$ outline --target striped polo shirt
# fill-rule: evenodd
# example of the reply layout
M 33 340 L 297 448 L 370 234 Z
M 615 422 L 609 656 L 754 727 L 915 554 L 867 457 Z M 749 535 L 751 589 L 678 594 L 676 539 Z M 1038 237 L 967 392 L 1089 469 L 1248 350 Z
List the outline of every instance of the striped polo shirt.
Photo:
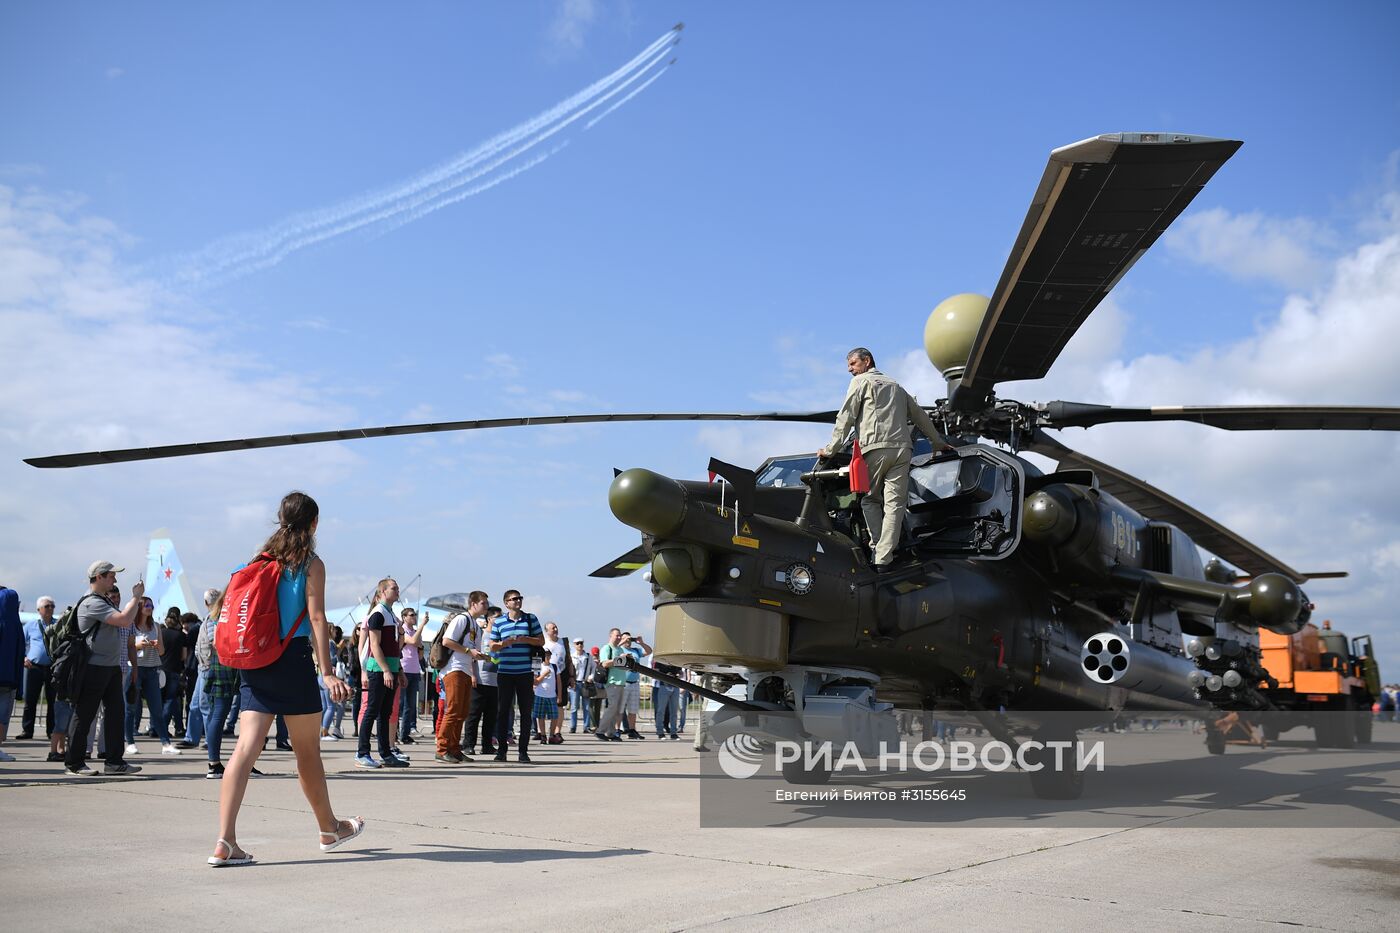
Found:
M 500 616 L 495 621 L 491 636 L 492 641 L 505 641 L 512 637 L 542 637 L 543 631 L 536 615 L 524 612 L 518 620 L 511 620 L 508 614 Z M 531 655 L 531 646 L 524 644 L 516 644 L 501 649 L 497 663 L 498 672 L 502 674 L 526 674 L 532 672 Z

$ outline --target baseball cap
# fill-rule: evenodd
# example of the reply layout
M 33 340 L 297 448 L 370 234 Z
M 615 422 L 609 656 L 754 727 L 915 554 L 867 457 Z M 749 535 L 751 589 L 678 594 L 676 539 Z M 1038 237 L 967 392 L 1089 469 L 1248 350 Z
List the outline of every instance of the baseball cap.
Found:
M 88 578 L 93 579 L 102 574 L 110 572 L 124 572 L 124 568 L 116 567 L 112 562 L 104 560 L 100 560 L 92 563 L 88 569 Z
M 580 638 L 576 638 L 578 639 L 574 639 L 574 644 L 579 645 L 580 645 L 584 644 L 584 640 Z

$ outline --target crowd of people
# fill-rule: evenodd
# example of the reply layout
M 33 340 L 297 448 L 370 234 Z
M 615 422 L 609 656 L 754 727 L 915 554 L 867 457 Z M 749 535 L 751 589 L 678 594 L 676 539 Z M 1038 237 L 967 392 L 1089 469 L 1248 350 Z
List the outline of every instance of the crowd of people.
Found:
M 430 621 L 410 606 L 400 608 L 397 581 L 380 580 L 365 619 L 348 631 L 328 624 L 326 674 L 360 688 L 336 699 L 315 660 L 319 741 L 357 740 L 356 766 L 364 769 L 405 768 L 411 761 L 403 746 L 431 740 L 436 761 L 452 765 L 471 761 L 468 751 L 504 762 L 514 747 L 518 761 L 529 762 L 529 743 L 557 745 L 581 731 L 599 741 L 643 740 L 640 720 L 644 687 L 649 689 L 655 738 L 679 742 L 695 695 L 680 687 L 645 678 L 625 663 L 625 655 L 647 664 L 653 648 L 640 636 L 613 627 L 603 645 L 587 647 L 583 638 L 566 639 L 552 620 L 541 625 L 516 589 L 503 593 L 504 609 L 494 606 L 485 591 L 476 591 L 441 624 L 441 668 L 432 666 L 423 631 Z M 157 739 L 162 756 L 204 751 L 207 779 L 225 776 L 224 740 L 239 736 L 243 672 L 221 663 L 214 645 L 223 594 L 215 588 L 204 592 L 204 617 L 172 608 L 160 622 L 139 581 L 125 606 L 115 578 L 124 569 L 99 560 L 88 567 L 89 589 L 70 609 L 93 651 L 79 691 L 67 700 L 59 697 L 49 674 L 57 620 L 55 599 L 46 595 L 37 601 L 38 616 L 11 640 L 19 649 L 10 689 L 0 680 L 0 746 L 4 742 L 15 699 L 24 699 L 18 740 L 32 740 L 40 727 L 49 745 L 48 759 L 76 778 L 96 774 L 95 761 L 106 775 L 138 774 L 142 768 L 128 759 L 144 754 L 137 740 Z M 295 751 L 285 714 L 272 715 L 275 749 Z M 0 588 L 0 614 L 9 606 L 17 618 L 18 594 Z M 657 662 L 655 669 L 688 681 L 686 670 Z M 419 730 L 419 714 L 431 716 L 431 736 Z M 0 762 L 12 758 L 0 747 Z

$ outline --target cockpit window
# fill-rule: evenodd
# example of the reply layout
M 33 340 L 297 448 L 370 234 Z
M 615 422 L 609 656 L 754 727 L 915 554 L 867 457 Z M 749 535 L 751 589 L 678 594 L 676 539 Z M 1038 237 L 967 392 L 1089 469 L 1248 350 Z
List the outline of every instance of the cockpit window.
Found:
M 817 461 L 816 455 L 776 458 L 765 468 L 761 470 L 756 479 L 756 485 L 760 487 L 802 487 L 801 478 L 802 474 L 813 470 Z

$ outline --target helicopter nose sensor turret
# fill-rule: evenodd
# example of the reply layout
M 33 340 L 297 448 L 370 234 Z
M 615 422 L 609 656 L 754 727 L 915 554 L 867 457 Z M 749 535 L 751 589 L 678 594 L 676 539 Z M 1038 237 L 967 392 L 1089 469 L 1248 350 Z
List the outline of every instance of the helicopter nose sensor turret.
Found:
M 962 293 L 950 297 L 939 303 L 930 314 L 924 329 L 924 344 L 927 355 L 934 366 L 950 381 L 962 377 L 973 343 L 989 304 L 989 297 L 971 293 Z

